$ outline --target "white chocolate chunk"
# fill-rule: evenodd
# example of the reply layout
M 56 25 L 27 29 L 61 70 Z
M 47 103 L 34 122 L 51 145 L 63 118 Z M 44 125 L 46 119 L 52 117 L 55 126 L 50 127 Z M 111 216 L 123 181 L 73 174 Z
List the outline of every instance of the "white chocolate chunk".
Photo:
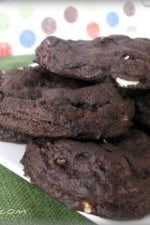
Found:
M 128 60 L 130 57 L 131 56 L 127 55 L 124 57 L 124 60 Z
M 51 43 L 48 39 L 47 42 L 48 46 L 52 45 L 51 44 Z
M 31 63 L 33 64 L 29 64 L 28 67 L 32 67 L 33 68 L 39 66 L 39 64 L 35 63 Z
M 92 206 L 89 202 L 83 201 L 82 203 L 84 212 L 87 213 L 92 213 Z
M 128 121 L 129 119 L 127 115 L 125 115 L 122 120 L 123 121 Z
M 106 139 L 104 137 L 103 142 L 104 143 L 108 143 Z
M 33 63 L 29 64 L 27 66 L 21 67 L 20 66 L 19 70 L 22 70 L 27 67 L 32 67 L 33 68 L 38 66 L 40 65 L 36 63 Z
M 116 81 L 120 87 L 123 87 L 128 88 L 128 86 L 137 86 L 139 83 L 139 81 L 130 81 L 122 79 L 118 77 L 117 76 Z

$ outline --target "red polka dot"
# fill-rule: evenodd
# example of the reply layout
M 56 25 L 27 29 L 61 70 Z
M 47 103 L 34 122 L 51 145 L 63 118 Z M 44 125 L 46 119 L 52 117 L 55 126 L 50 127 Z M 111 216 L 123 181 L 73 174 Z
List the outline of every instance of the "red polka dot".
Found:
M 133 2 L 129 1 L 125 3 L 123 9 L 124 13 L 128 16 L 133 16 L 135 13 L 135 6 Z
M 97 23 L 93 22 L 91 24 L 90 22 L 87 26 L 87 32 L 88 36 L 92 37 L 90 38 L 95 38 L 99 36 L 100 30 L 99 25 Z
M 12 56 L 12 50 L 11 46 L 7 43 L 0 43 L 0 57 L 3 57 Z

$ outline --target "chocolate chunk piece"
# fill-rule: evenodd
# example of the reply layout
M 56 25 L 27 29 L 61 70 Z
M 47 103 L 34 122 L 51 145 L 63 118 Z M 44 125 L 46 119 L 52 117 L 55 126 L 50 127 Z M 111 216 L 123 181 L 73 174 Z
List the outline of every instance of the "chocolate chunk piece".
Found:
M 75 90 L 63 88 L 51 88 L 41 91 L 41 96 L 36 100 L 17 98 L 18 97 L 3 96 L 0 103 L 0 124 L 5 128 L 28 134 L 37 137 L 41 136 L 46 137 L 64 137 L 68 137 L 90 139 L 99 139 L 103 137 L 115 137 L 127 132 L 129 127 L 131 124 L 131 120 L 134 114 L 134 105 L 132 101 L 127 101 L 123 100 L 114 87 L 110 84 L 101 84 L 80 88 Z
M 73 209 L 82 211 L 111 219 L 120 219 L 118 220 L 135 219 L 140 218 L 150 213 L 150 146 L 150 137 L 139 131 L 131 131 L 127 137 L 119 142 L 112 144 L 105 141 L 105 143 L 83 142 L 68 140 L 53 140 L 35 139 L 31 140 L 27 146 L 26 152 L 22 160 L 24 167 L 25 174 L 31 178 L 31 182 L 68 207 Z
M 43 67 L 47 69 L 52 72 L 56 73 L 60 76 L 70 77 L 88 81 L 96 81 L 96 82 L 104 80 L 110 77 L 114 79 L 119 86 L 137 88 L 146 89 L 150 88 L 150 49 L 149 51 L 150 39 L 132 39 L 125 36 L 121 36 L 113 35 L 103 38 L 97 38 L 91 41 L 85 41 L 81 40 L 77 41 L 69 40 L 66 41 L 56 37 L 50 36 L 45 39 L 36 50 L 36 61 Z

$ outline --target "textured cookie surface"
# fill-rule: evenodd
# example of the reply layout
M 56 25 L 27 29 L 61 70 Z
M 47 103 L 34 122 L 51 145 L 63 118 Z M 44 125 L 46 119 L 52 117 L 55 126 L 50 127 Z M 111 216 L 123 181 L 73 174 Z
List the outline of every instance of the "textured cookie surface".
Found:
M 60 78 L 55 75 L 44 70 L 38 66 L 34 67 L 27 67 L 20 69 L 16 69 L 5 71 L 1 71 L 0 74 L 0 100 L 1 100 L 6 97 L 10 98 L 19 98 L 23 105 L 22 99 L 34 100 L 37 99 L 41 97 L 41 92 L 51 88 L 70 88 L 75 89 L 81 87 L 85 85 L 85 83 L 77 81 L 75 81 L 71 79 L 64 79 L 60 77 Z M 19 143 L 26 143 L 28 139 L 28 136 L 23 133 L 21 133 L 17 132 L 17 129 L 12 126 L 13 130 L 5 129 L 1 127 L 0 128 L 0 141 L 5 141 Z M 14 105 L 14 109 L 17 115 L 17 108 L 19 111 L 19 106 Z M 11 112 L 8 116 L 10 121 L 12 121 Z M 11 108 L 13 103 L 9 103 Z M 17 122 L 18 124 L 18 120 L 14 120 Z
M 146 94 L 139 97 L 135 98 L 136 112 L 137 110 L 136 117 L 137 121 L 141 124 L 143 124 L 149 127 L 150 130 L 150 93 L 148 94 Z
M 139 128 L 141 126 L 146 126 L 148 130 L 149 128 L 150 130 L 150 90 L 142 90 L 138 89 L 136 90 L 130 89 L 126 89 L 128 88 L 122 89 L 120 88 L 118 91 L 124 98 L 129 99 L 129 98 L 133 100 L 135 104 L 135 112 L 134 121 L 135 125 L 139 124 Z
M 35 67 L 27 67 L 20 69 L 15 69 L 7 71 L 4 71 L 0 73 L 0 92 L 3 92 L 4 95 L 9 96 L 24 98 L 30 99 L 34 99 L 39 98 L 43 89 L 56 88 L 60 87 L 61 88 L 70 88 L 75 89 L 80 87 L 85 86 L 85 83 L 77 81 L 70 79 L 64 79 L 44 70 L 41 67 L 37 66 Z
M 51 88 L 41 91 L 41 95 L 37 100 L 29 99 L 25 99 L 8 96 L 2 96 L 0 104 L 0 124 L 5 128 L 28 134 L 35 136 L 52 137 L 69 137 L 80 138 L 99 139 L 102 137 L 115 137 L 126 132 L 131 124 L 131 120 L 134 114 L 134 106 L 133 102 L 123 100 L 114 87 L 110 84 L 101 84 L 80 88 L 76 90 L 63 88 Z
M 17 143 L 22 143 L 20 144 L 25 143 L 27 143 L 29 139 L 29 136 L 21 133 L 6 129 L 4 129 L 4 128 L 0 126 L 0 141 L 8 142 Z
M 144 88 L 145 89 L 150 88 L 150 52 L 149 48 L 150 44 L 150 40 L 142 38 L 134 39 L 124 36 L 117 36 L 113 35 L 105 38 L 98 38 L 94 40 L 90 41 L 74 41 L 70 40 L 66 41 L 56 37 L 47 37 L 36 50 L 36 61 L 43 67 L 49 70 L 62 76 L 71 77 L 83 80 L 92 81 L 100 81 L 106 79 L 107 77 L 111 77 L 116 80 L 119 86 Z
M 150 156 L 149 152 L 150 148 L 150 137 L 139 131 L 132 131 L 127 138 L 115 144 L 105 143 L 96 144 L 91 142 L 82 142 L 70 140 L 59 140 L 55 141 L 35 139 L 30 141 L 22 161 L 24 165 L 25 174 L 31 178 L 31 182 L 35 184 L 48 193 L 48 194 L 72 209 L 78 210 L 108 218 L 115 219 L 135 219 L 140 218 L 150 213 Z

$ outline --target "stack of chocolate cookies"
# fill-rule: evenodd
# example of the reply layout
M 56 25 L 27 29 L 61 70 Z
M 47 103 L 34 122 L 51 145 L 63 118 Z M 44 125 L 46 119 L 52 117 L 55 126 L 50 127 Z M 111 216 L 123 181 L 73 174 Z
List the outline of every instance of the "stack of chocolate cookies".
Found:
M 25 174 L 31 178 L 31 182 L 65 205 L 72 209 L 78 210 L 112 219 L 135 219 L 140 218 L 150 213 L 150 40 L 142 38 L 132 39 L 126 36 L 117 35 L 88 41 L 67 41 L 54 37 L 47 37 L 36 50 L 36 65 L 8 71 L 1 71 L 0 76 L 0 140 L 27 144 L 26 151 L 22 161 L 24 168 Z

